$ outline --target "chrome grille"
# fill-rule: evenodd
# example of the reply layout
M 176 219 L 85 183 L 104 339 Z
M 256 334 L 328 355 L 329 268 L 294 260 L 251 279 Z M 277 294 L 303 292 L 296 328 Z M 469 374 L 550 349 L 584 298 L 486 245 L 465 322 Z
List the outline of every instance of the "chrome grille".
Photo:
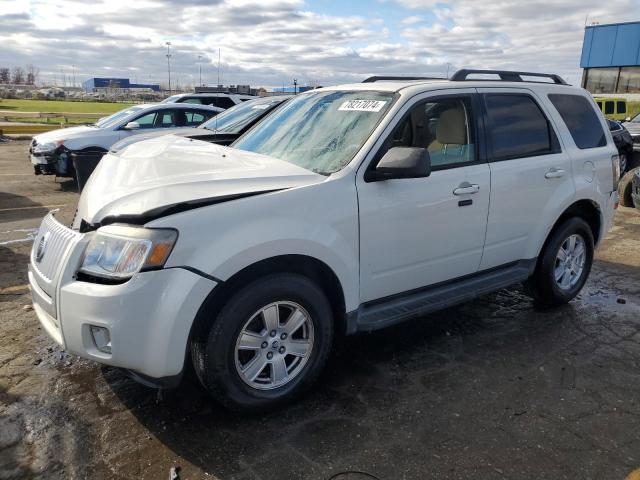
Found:
M 36 274 L 37 283 L 47 295 L 53 298 L 55 293 L 55 282 L 58 274 L 66 255 L 68 249 L 81 234 L 66 227 L 56 220 L 51 212 L 43 220 L 33 245 L 31 253 L 31 264 Z

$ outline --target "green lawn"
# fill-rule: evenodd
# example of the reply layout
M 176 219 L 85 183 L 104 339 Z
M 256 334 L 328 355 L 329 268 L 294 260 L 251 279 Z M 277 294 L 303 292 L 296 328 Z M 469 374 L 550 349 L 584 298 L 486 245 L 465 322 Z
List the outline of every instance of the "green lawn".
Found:
M 123 109 L 131 105 L 130 103 L 115 103 L 68 101 L 46 100 L 0 99 L 0 110 L 11 110 L 19 112 L 71 112 L 90 113 L 109 114 Z

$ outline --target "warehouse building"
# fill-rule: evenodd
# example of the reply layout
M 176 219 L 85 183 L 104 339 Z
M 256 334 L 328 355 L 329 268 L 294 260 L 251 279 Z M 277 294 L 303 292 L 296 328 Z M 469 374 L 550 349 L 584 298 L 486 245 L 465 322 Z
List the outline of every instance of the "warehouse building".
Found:
M 602 25 L 593 25 L 586 27 L 580 65 L 583 69 L 582 86 L 593 94 L 627 94 L 640 93 L 640 21 L 623 23 Z
M 131 83 L 129 79 L 123 78 L 91 78 L 83 82 L 83 89 L 87 92 L 98 92 L 106 90 L 150 90 L 159 92 L 161 87 L 157 84 L 143 84 Z

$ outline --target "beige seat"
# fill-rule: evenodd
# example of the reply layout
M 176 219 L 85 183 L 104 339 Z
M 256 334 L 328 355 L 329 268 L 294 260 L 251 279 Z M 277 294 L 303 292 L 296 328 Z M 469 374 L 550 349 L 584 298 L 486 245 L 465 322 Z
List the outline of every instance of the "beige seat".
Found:
M 437 166 L 439 165 L 467 161 L 468 149 L 468 145 L 466 121 L 466 116 L 464 110 L 460 105 L 446 110 L 440 115 L 436 129 L 436 139 L 430 144 L 428 149 L 431 157 L 432 165 Z

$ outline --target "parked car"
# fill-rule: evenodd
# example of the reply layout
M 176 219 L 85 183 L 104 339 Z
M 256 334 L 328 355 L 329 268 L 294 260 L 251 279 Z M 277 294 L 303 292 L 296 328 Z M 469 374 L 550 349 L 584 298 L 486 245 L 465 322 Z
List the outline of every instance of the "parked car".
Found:
M 307 389 L 322 371 L 336 336 L 381 329 L 522 281 L 537 301 L 550 307 L 567 303 L 579 293 L 590 272 L 595 248 L 610 228 L 617 204 L 618 154 L 606 123 L 587 91 L 567 85 L 559 76 L 516 72 L 462 70 L 448 80 L 381 81 L 317 89 L 294 97 L 237 140 L 231 148 L 170 135 L 135 143 L 117 154 L 105 154 L 80 198 L 72 229 L 65 226 L 51 213 L 44 217 L 30 256 L 29 277 L 35 311 L 45 331 L 70 353 L 127 370 L 147 385 L 175 386 L 190 361 L 205 388 L 224 405 L 237 410 L 260 411 L 282 405 Z M 496 75 L 498 80 L 468 80 L 471 74 Z M 554 83 L 524 81 L 523 77 L 544 77 Z
M 614 120 L 624 121 L 628 117 L 627 102 L 625 98 L 597 97 L 595 99 L 596 103 L 606 118 Z
M 204 123 L 195 128 L 184 129 L 173 129 L 144 133 L 140 135 L 125 138 L 111 146 L 110 152 L 115 153 L 134 143 L 167 134 L 171 134 L 196 140 L 201 140 L 222 145 L 229 145 L 241 135 L 291 97 L 287 96 L 274 96 L 257 98 L 237 105 L 228 109 Z
M 632 159 L 634 149 L 633 140 L 629 131 L 619 122 L 612 120 L 607 120 L 616 148 L 618 149 L 620 165 L 620 172 L 622 176 L 626 173 L 628 165 Z
M 162 101 L 162 103 L 187 103 L 196 104 L 213 105 L 225 109 L 230 108 L 245 101 L 247 101 L 258 98 L 256 96 L 240 94 L 216 93 L 194 93 L 190 94 L 177 94 L 169 97 Z
M 129 107 L 102 119 L 94 124 L 55 130 L 34 136 L 29 147 L 30 160 L 34 167 L 35 174 L 54 174 L 60 176 L 74 176 L 74 170 L 70 163 L 72 153 L 100 152 L 106 153 L 111 146 L 120 139 L 141 133 L 179 127 L 185 128 L 197 126 L 223 110 L 217 107 L 201 105 L 183 104 L 144 104 Z
M 640 114 L 639 114 L 632 118 L 628 117 L 623 125 L 629 132 L 632 138 L 633 144 L 633 148 L 635 152 L 640 152 Z

